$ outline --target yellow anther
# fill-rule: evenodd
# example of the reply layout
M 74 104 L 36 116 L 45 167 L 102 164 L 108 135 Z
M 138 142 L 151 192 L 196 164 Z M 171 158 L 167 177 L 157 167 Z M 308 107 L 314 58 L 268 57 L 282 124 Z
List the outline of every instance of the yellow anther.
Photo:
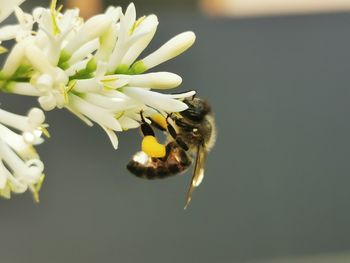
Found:
M 51 138 L 51 136 L 47 128 L 48 126 L 41 125 L 43 126 L 39 127 L 39 129 L 47 138 Z
M 151 120 L 155 123 L 157 124 L 164 129 L 167 129 L 167 125 L 168 125 L 165 117 L 160 114 L 155 114 L 151 116 Z
M 165 156 L 166 154 L 166 149 L 164 145 L 159 143 L 158 142 L 154 136 L 145 136 L 142 141 L 142 151 L 144 152 L 151 157 L 160 158 Z

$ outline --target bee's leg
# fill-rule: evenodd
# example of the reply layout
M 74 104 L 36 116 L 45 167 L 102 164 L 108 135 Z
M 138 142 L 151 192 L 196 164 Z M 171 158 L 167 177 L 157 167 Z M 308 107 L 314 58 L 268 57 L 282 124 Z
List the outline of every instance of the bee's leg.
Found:
M 185 142 L 178 136 L 176 131 L 173 126 L 169 123 L 168 118 L 172 115 L 168 115 L 167 119 L 166 117 L 167 125 L 167 129 L 172 138 L 176 141 L 176 142 L 183 150 L 188 151 L 189 148 Z

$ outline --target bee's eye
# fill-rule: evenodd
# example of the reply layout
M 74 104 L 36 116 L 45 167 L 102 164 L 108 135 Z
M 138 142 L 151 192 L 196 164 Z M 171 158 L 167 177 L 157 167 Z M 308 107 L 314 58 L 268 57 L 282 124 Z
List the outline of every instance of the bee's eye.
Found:
M 203 119 L 206 113 L 204 113 L 198 109 L 194 108 L 190 108 L 180 113 L 181 115 L 189 120 L 193 121 L 194 122 L 201 122 Z
M 200 123 L 204 118 L 210 111 L 210 108 L 208 104 L 203 100 L 199 99 L 195 99 L 193 100 L 185 100 L 184 102 L 188 105 L 188 109 L 180 113 L 181 115 L 191 121 Z

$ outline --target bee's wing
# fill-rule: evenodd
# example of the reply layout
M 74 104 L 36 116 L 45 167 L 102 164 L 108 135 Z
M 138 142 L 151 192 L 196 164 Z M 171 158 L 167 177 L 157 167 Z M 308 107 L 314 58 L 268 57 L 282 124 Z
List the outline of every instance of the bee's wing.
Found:
M 189 204 L 191 202 L 193 191 L 194 193 L 195 188 L 199 186 L 201 183 L 203 179 L 204 175 L 204 168 L 206 155 L 206 151 L 203 144 L 199 144 L 197 148 L 197 153 L 195 165 L 193 175 L 189 189 L 187 195 L 186 203 L 184 208 L 186 209 Z

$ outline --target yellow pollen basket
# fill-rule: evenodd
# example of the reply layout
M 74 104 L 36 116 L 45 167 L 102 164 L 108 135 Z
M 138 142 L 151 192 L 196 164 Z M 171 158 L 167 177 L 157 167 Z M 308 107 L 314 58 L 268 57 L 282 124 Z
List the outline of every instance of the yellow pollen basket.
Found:
M 159 143 L 158 142 L 154 136 L 145 136 L 142 141 L 142 151 L 144 152 L 151 157 L 160 158 L 165 156 L 166 154 L 166 149 L 164 145 Z
M 150 117 L 153 122 L 157 124 L 161 127 L 166 130 L 167 129 L 167 125 L 168 125 L 165 117 L 160 114 L 155 114 Z

